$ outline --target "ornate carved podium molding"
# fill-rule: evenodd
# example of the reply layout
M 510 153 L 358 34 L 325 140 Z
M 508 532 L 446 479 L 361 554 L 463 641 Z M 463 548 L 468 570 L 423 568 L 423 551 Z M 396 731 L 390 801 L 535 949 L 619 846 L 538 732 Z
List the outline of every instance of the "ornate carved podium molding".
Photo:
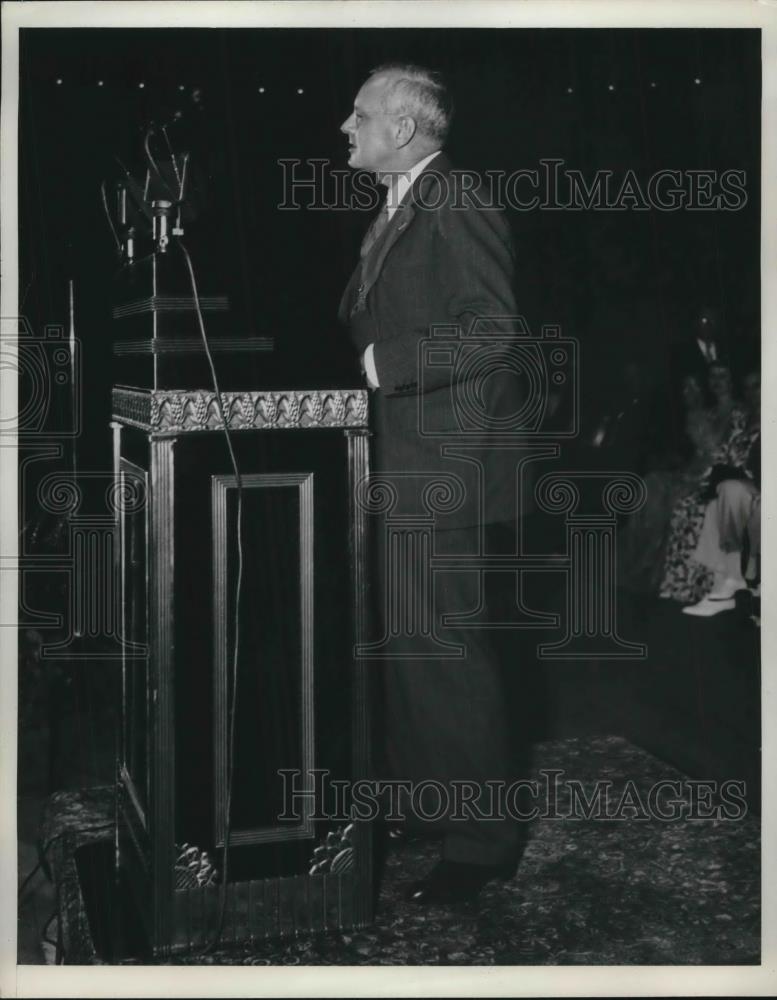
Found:
M 368 428 L 368 395 L 366 390 L 329 390 L 296 390 L 228 392 L 221 393 L 224 412 L 229 430 L 295 429 L 322 428 L 336 429 Z M 223 427 L 215 392 L 211 390 L 142 390 L 119 387 L 113 389 L 112 400 L 113 420 L 136 427 L 150 433 L 176 433 L 219 430 Z

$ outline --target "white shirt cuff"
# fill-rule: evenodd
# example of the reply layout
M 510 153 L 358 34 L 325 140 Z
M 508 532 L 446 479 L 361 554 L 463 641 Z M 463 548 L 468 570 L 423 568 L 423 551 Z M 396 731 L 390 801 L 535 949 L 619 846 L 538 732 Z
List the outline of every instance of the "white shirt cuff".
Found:
M 371 388 L 379 388 L 380 385 L 374 359 L 374 344 L 369 344 L 365 351 L 363 358 L 364 368 L 367 378 L 368 383 Z

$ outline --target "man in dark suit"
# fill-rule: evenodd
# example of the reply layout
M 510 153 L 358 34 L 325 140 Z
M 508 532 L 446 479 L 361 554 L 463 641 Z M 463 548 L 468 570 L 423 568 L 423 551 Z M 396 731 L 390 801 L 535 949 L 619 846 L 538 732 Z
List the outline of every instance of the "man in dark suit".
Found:
M 694 374 L 706 380 L 706 375 L 711 365 L 723 361 L 728 353 L 719 311 L 712 306 L 703 306 L 695 317 L 693 328 L 675 348 L 672 363 L 675 378 L 679 381 L 688 374 Z
M 516 309 L 513 290 L 514 260 L 508 223 L 500 210 L 482 208 L 483 198 L 458 181 L 442 148 L 451 118 L 451 105 L 440 77 L 421 67 L 394 65 L 375 69 L 357 94 L 353 111 L 341 129 L 349 138 L 349 166 L 374 172 L 386 189 L 386 200 L 365 236 L 359 261 L 341 301 L 340 318 L 349 328 L 371 392 L 374 474 L 395 484 L 397 510 L 408 515 L 428 514 L 420 499 L 425 487 L 436 481 L 457 498 L 434 515 L 434 555 L 476 555 L 483 547 L 505 552 L 519 509 L 515 453 L 499 449 L 497 429 L 505 428 L 523 405 L 520 379 L 511 362 Z M 408 898 L 423 904 L 473 898 L 489 879 L 511 877 L 517 866 L 519 828 L 514 819 L 476 818 L 488 810 L 484 782 L 514 781 L 510 718 L 505 701 L 504 665 L 496 652 L 493 630 L 441 625 L 442 614 L 474 612 L 482 603 L 476 572 L 437 572 L 434 579 L 432 612 L 442 640 L 464 649 L 464 656 L 444 655 L 411 630 L 394 629 L 388 655 L 375 666 L 382 679 L 377 709 L 385 728 L 385 765 L 391 777 L 439 783 L 449 792 L 454 781 L 472 782 L 477 789 L 476 807 L 465 820 L 446 813 L 434 824 L 443 838 L 442 860 L 426 877 L 411 887 Z M 401 601 L 424 616 L 424 572 L 411 570 L 402 579 Z M 378 544 L 377 571 L 386 620 L 390 617 L 390 563 L 384 542 Z M 449 328 L 438 344 L 430 343 L 435 326 Z M 456 437 L 458 456 L 447 453 L 444 445 Z
M 683 385 L 688 376 L 693 376 L 701 387 L 706 397 L 709 391 L 708 378 L 710 369 L 714 364 L 728 364 L 728 341 L 719 310 L 709 305 L 703 305 L 694 315 L 683 335 L 670 351 L 670 363 L 665 375 L 661 389 L 665 401 L 664 405 L 666 430 L 663 435 L 667 452 L 675 451 L 675 443 L 685 439 L 686 411 L 683 399 Z

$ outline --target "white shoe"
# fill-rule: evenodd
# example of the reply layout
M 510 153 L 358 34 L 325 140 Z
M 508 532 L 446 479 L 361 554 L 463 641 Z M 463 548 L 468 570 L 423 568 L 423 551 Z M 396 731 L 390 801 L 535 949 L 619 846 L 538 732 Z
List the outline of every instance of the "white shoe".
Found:
M 682 608 L 682 612 L 689 615 L 704 617 L 708 617 L 713 616 L 721 612 L 734 609 L 736 605 L 736 601 L 733 597 L 727 598 L 719 598 L 708 595 L 696 604 L 687 606 Z

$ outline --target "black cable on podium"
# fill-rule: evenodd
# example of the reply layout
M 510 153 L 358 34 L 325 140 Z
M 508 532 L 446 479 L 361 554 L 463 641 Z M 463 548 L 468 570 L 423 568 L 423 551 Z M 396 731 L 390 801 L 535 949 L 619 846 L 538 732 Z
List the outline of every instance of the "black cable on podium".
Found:
M 226 904 L 229 844 L 231 829 L 231 809 L 234 766 L 234 742 L 239 655 L 239 615 L 243 576 L 243 550 L 242 527 L 243 498 L 242 481 L 225 412 L 217 376 L 205 328 L 193 265 L 188 251 L 179 237 L 176 241 L 185 258 L 190 278 L 201 337 L 210 369 L 213 386 L 236 482 L 237 494 L 237 550 L 238 560 L 235 593 L 233 658 L 227 758 L 227 787 L 224 842 L 221 875 L 219 917 L 215 936 L 201 953 L 206 954 L 214 949 L 220 941 L 223 930 Z

